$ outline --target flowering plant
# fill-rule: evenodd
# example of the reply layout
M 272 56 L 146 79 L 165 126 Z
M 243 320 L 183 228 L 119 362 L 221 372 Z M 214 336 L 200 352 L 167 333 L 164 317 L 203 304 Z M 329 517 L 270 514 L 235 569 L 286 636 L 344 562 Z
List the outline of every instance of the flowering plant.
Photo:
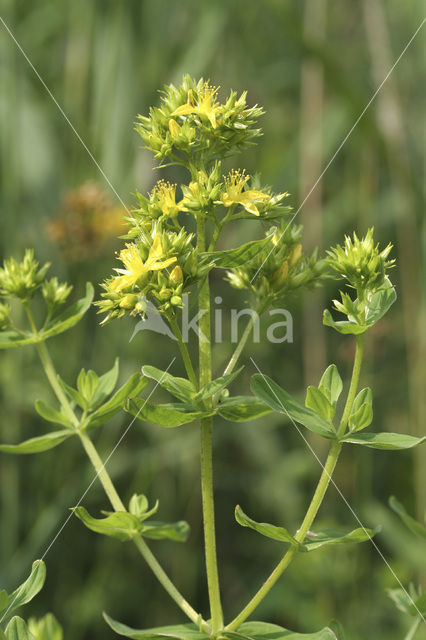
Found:
M 222 161 L 227 157 L 255 142 L 261 132 L 256 123 L 263 110 L 247 106 L 246 95 L 233 92 L 221 103 L 217 87 L 185 76 L 180 87 L 166 86 L 160 107 L 152 108 L 148 117 L 139 116 L 136 129 L 161 166 L 180 165 L 187 170 L 188 182 L 179 186 L 160 179 L 147 197 L 137 193 L 137 205 L 128 217 L 125 244 L 117 257 L 121 265 L 102 285 L 101 299 L 95 303 L 105 323 L 128 314 L 144 318 L 151 303 L 169 325 L 179 347 L 187 378 L 180 378 L 146 364 L 117 390 L 118 362 L 104 375 L 82 369 L 73 387 L 66 383 L 57 373 L 45 341 L 72 328 L 90 308 L 94 288 L 88 283 L 85 297 L 63 310 L 71 288 L 54 279 L 46 281 L 47 264 L 40 268 L 29 250 L 21 263 L 10 258 L 0 270 L 0 297 L 19 299 L 29 320 L 26 327 L 16 326 L 8 303 L 0 304 L 0 348 L 34 345 L 58 403 L 54 407 L 38 400 L 34 408 L 46 420 L 61 428 L 17 444 L 1 444 L 0 451 L 19 454 L 47 451 L 76 436 L 95 468 L 113 510 L 97 519 L 80 504 L 72 510 L 88 529 L 120 541 L 131 541 L 172 599 L 189 619 L 190 623 L 143 630 L 133 629 L 105 614 L 106 621 L 117 634 L 132 638 L 202 640 L 207 638 L 265 640 L 272 636 L 278 640 L 331 640 L 342 637 L 339 625 L 334 623 L 311 634 L 292 632 L 267 622 L 246 621 L 298 554 L 314 551 L 322 546 L 362 542 L 373 537 L 377 531 L 361 527 L 349 532 L 312 529 L 343 447 L 353 444 L 380 449 L 408 449 L 426 439 L 386 432 L 366 431 L 373 421 L 372 389 L 359 387 L 365 333 L 384 316 L 397 297 L 388 275 L 390 245 L 383 250 L 374 242 L 372 229 L 360 240 L 356 235 L 328 252 L 326 259 L 303 254 L 301 229 L 291 217 L 286 192 L 275 194 L 239 168 L 222 175 Z M 213 473 L 213 420 L 216 415 L 233 423 L 262 418 L 272 411 L 325 439 L 329 447 L 328 457 L 300 527 L 293 533 L 280 524 L 259 523 L 236 506 L 235 521 L 265 537 L 279 541 L 285 549 L 275 569 L 249 601 L 232 619 L 224 619 L 216 549 Z M 328 310 L 324 311 L 324 323 L 342 334 L 355 336 L 356 347 L 350 384 L 344 402 L 339 404 L 344 385 L 336 365 L 329 364 L 317 386 L 308 386 L 304 405 L 259 370 L 251 380 L 252 395 L 230 396 L 228 389 L 242 369 L 235 368 L 249 335 L 250 321 L 223 374 L 215 378 L 212 355 L 210 271 L 222 269 L 230 286 L 250 292 L 252 308 L 263 314 L 277 300 L 318 284 L 331 273 L 344 280 L 348 288 L 333 305 L 343 318 L 336 321 Z M 157 502 L 152 507 L 144 493 L 134 495 L 127 506 L 119 495 L 93 443 L 92 432 L 123 409 L 136 418 L 167 428 L 177 428 L 196 420 L 200 423 L 202 500 L 206 568 L 210 610 L 208 616 L 196 611 L 166 574 L 147 543 L 147 539 L 166 539 L 185 542 L 190 526 L 184 521 L 167 523 L 153 519 L 159 507 Z M 6 629 L 6 640 L 56 640 L 62 636 L 52 618 L 27 623 L 15 616 Z M 194 363 L 178 323 L 184 293 L 196 298 L 199 318 L 198 367 Z M 225 227 L 246 218 L 265 227 L 265 236 L 234 248 L 217 249 Z M 30 598 L 19 595 L 29 591 L 31 598 L 42 585 L 42 579 L 30 579 L 31 589 L 26 587 L 0 601 L 5 616 Z M 139 395 L 152 379 L 174 397 L 173 402 L 157 405 Z M 37 325 L 32 306 L 33 298 L 41 293 L 46 309 L 44 321 Z M 33 571 L 39 574 L 44 565 L 39 561 Z

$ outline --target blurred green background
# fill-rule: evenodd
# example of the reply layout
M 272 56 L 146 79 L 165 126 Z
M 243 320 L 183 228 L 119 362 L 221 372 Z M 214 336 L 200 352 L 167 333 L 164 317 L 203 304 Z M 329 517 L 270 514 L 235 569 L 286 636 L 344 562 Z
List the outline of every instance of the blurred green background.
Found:
M 369 338 L 362 384 L 374 386 L 376 429 L 420 434 L 425 432 L 425 313 L 423 295 L 425 223 L 425 26 L 420 32 L 313 192 L 313 185 L 425 16 L 423 0 L 286 1 L 106 0 L 2 0 L 2 17 L 114 187 L 113 192 L 7 31 L 0 25 L 1 212 L 0 257 L 21 256 L 25 247 L 33 246 L 40 261 L 52 261 L 51 274 L 70 280 L 79 296 L 87 279 L 98 284 L 115 265 L 117 218 L 122 206 L 116 194 L 129 206 L 135 189 L 145 193 L 159 176 L 132 127 L 136 116 L 160 100 L 157 91 L 164 83 L 179 82 L 183 73 L 209 78 L 223 89 L 248 90 L 249 104 L 262 104 L 264 136 L 257 147 L 232 162 L 262 174 L 263 182 L 291 193 L 291 203 L 305 227 L 305 248 L 324 250 L 354 230 L 362 234 L 373 224 L 380 243 L 394 242 L 397 264 L 392 275 L 400 298 Z M 225 608 L 228 620 L 248 600 L 280 557 L 281 547 L 237 526 L 232 515 L 236 502 L 257 519 L 297 528 L 312 492 L 320 467 L 295 430 L 275 417 L 244 424 L 218 423 L 215 432 L 218 539 Z M 132 547 L 88 532 L 72 517 L 46 556 L 48 576 L 45 588 L 25 612 L 37 615 L 51 609 L 63 625 L 68 640 L 112 638 L 101 611 L 138 628 L 183 621 L 183 616 L 158 585 Z M 336 616 L 343 624 L 350 640 L 400 640 L 408 626 L 385 593 L 398 583 L 372 544 L 300 555 L 255 615 L 299 631 L 315 631 Z M 207 613 L 201 529 L 197 426 L 170 431 L 139 422 L 133 426 L 109 463 L 109 469 L 126 500 L 136 491 L 160 500 L 160 518 L 189 520 L 192 531 L 187 545 L 153 541 L 152 546 L 193 605 Z M 32 560 L 42 555 L 94 475 L 74 441 L 48 453 L 24 458 L 0 457 L 0 585 L 11 589 L 29 570 Z M 365 526 L 384 525 L 376 543 L 404 585 L 426 576 L 426 550 L 401 526 L 386 504 L 393 493 L 422 521 L 426 503 L 426 446 L 412 452 L 391 453 L 351 448 L 344 453 L 335 480 Z M 352 341 L 321 327 L 322 310 L 337 292 L 333 282 L 319 292 L 288 303 L 294 318 L 294 343 L 278 346 L 248 343 L 239 390 L 247 393 L 253 368 L 249 356 L 288 390 L 300 394 L 305 384 L 316 383 L 327 363 L 335 361 L 347 379 L 352 355 Z M 82 365 L 103 373 L 119 354 L 122 380 L 146 363 L 166 368 L 177 349 L 163 337 L 142 331 L 129 343 L 136 320 L 124 319 L 101 328 L 94 310 L 71 332 L 49 343 L 62 376 L 71 384 Z M 13 443 L 46 430 L 32 408 L 35 398 L 51 399 L 32 347 L 0 353 L 0 441 Z M 354 528 L 358 523 L 333 487 L 319 515 L 319 524 Z M 125 414 L 97 433 L 98 448 L 106 457 L 130 420 Z M 108 505 L 97 483 L 83 502 L 94 514 Z M 227 235 L 226 247 L 257 236 L 259 228 L 248 221 L 236 237 Z M 212 283 L 227 305 L 237 301 L 218 275 Z M 232 348 L 225 343 L 216 347 L 216 362 L 219 372 Z M 323 458 L 321 442 L 310 442 Z M 161 175 L 179 179 L 170 169 Z M 99 212 L 89 225 L 87 215 Z

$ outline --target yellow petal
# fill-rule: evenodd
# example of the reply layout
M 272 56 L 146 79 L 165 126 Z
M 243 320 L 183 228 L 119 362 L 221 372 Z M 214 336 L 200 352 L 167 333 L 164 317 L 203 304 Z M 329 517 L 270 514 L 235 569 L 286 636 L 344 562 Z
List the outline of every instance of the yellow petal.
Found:
M 189 104 L 184 104 L 177 108 L 171 115 L 172 116 L 188 115 L 195 112 L 196 108 L 193 106 Z
M 164 252 L 161 239 L 161 235 L 157 233 L 153 241 L 153 243 L 149 251 L 148 257 L 146 263 L 147 266 L 156 260 L 157 260 L 163 256 Z
M 133 275 L 124 275 L 118 277 L 109 284 L 109 288 L 113 291 L 121 291 L 126 288 L 132 286 L 136 281 L 139 277 L 132 274 Z
M 177 261 L 177 257 L 173 257 L 161 262 L 154 262 L 150 264 L 149 269 L 150 271 L 160 270 L 167 267 Z

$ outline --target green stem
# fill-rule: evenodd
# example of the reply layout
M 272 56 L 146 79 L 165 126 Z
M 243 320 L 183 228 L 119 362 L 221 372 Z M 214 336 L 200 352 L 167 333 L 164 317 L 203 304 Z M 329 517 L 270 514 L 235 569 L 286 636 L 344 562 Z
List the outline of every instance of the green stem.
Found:
M 183 340 L 182 334 L 175 317 L 171 315 L 167 316 L 170 326 L 177 340 L 178 344 L 183 360 L 186 371 L 189 379 L 196 389 L 198 388 L 198 382 L 197 377 L 194 370 L 189 352 L 185 343 Z
M 167 592 L 189 618 L 193 622 L 198 625 L 200 622 L 200 617 L 178 590 L 171 581 L 141 536 L 137 536 L 132 540 L 152 571 Z M 115 487 L 92 441 L 85 433 L 80 431 L 79 436 L 85 450 L 108 497 L 112 506 L 115 511 L 126 511 L 125 507 L 115 488 Z M 201 620 L 201 625 L 204 631 L 210 633 L 210 626 L 203 620 Z
M 410 628 L 407 634 L 404 639 L 405 640 L 413 640 L 414 637 L 421 621 L 421 619 L 417 618 L 414 622 L 412 626 Z
M 255 310 L 255 314 L 252 315 L 244 331 L 242 336 L 235 349 L 224 371 L 223 375 L 229 374 L 233 371 L 244 348 L 250 335 L 250 333 L 256 320 L 256 314 L 260 317 L 269 305 L 269 300 L 265 300 L 263 304 L 259 308 Z
M 356 335 L 356 349 L 353 368 L 351 381 L 344 410 L 337 433 L 339 437 L 343 435 L 347 426 L 349 418 L 357 391 L 364 349 L 364 340 L 365 334 Z
M 206 567 L 209 598 L 212 622 L 212 632 L 216 633 L 223 628 L 223 617 L 220 594 L 217 560 L 215 526 L 213 482 L 212 441 L 212 418 L 205 418 L 200 421 L 201 441 L 201 482 L 204 532 Z M 210 294 L 208 275 L 199 288 L 198 300 L 200 316 L 199 327 L 199 366 L 200 374 L 199 379 L 200 389 L 211 381 L 212 371 L 210 315 Z M 197 245 L 200 252 L 205 251 L 205 220 L 201 213 L 197 218 Z
M 87 434 L 79 429 L 80 423 L 60 386 L 57 381 L 57 374 L 52 360 L 44 342 L 38 342 L 36 347 L 46 375 L 55 394 L 75 427 L 78 431 L 78 435 L 99 479 L 112 506 L 115 511 L 126 511 L 125 507 L 93 443 Z M 208 635 L 211 631 L 210 627 L 190 605 L 171 581 L 141 536 L 138 536 L 132 539 L 135 545 L 163 587 L 190 620 L 202 628 Z M 37 333 L 30 307 L 26 305 L 26 309 L 33 331 Z
M 330 450 L 314 494 L 300 528 L 294 536 L 297 542 L 302 544 L 313 523 L 324 498 L 333 474 L 342 446 L 340 440 L 335 440 L 331 446 Z M 259 590 L 244 608 L 225 629 L 234 632 L 252 613 L 275 584 L 298 552 L 297 546 L 292 546 L 286 553 Z M 341 422 L 337 433 L 339 437 L 344 434 L 352 407 L 358 385 L 363 353 L 363 335 L 358 336 L 350 386 Z

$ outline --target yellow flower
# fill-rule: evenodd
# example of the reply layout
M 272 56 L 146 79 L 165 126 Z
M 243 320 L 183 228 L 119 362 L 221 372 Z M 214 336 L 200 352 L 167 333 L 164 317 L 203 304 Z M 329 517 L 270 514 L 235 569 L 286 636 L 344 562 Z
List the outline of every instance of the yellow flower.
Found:
M 196 114 L 209 120 L 213 128 L 217 128 L 216 116 L 218 109 L 220 106 L 218 102 L 215 102 L 215 97 L 220 87 L 212 87 L 206 81 L 201 89 L 197 90 L 196 104 L 194 104 L 194 97 L 192 89 L 188 91 L 188 102 L 185 104 L 177 108 L 170 116 L 180 116 L 192 114 Z
M 144 263 L 135 244 L 126 244 L 126 248 L 120 252 L 119 258 L 127 269 L 116 269 L 117 272 L 123 274 L 111 282 L 109 288 L 114 291 L 119 291 L 132 286 L 147 272 L 159 270 L 166 268 L 170 265 L 177 261 L 176 257 L 169 258 L 165 260 L 160 260 L 164 253 L 160 234 L 156 234 L 152 245 L 149 252 L 147 260 Z
M 154 194 L 164 215 L 169 217 L 173 217 L 177 215 L 179 211 L 185 211 L 184 207 L 182 206 L 183 200 L 177 204 L 176 199 L 176 185 L 160 179 L 154 189 Z
M 254 215 L 259 216 L 259 212 L 255 202 L 269 199 L 269 195 L 257 190 L 242 190 L 250 178 L 251 177 L 243 172 L 232 170 L 230 174 L 225 179 L 225 192 L 221 197 L 222 204 L 226 207 L 230 207 L 234 204 L 239 204 L 243 206 L 246 211 Z

